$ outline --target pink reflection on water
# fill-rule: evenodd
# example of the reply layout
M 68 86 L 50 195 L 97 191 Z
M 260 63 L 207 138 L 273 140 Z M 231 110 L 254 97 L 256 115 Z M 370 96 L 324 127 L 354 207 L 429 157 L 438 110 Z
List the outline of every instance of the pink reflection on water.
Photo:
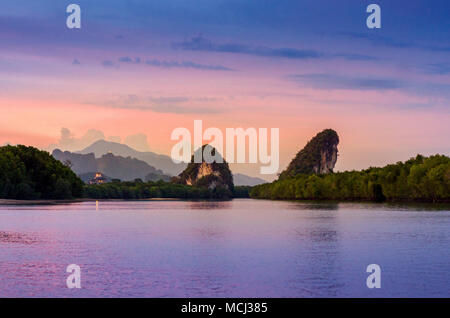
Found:
M 39 242 L 38 238 L 26 234 L 15 232 L 8 232 L 0 231 L 0 243 L 9 243 L 24 244 L 28 245 L 30 244 L 34 244 Z

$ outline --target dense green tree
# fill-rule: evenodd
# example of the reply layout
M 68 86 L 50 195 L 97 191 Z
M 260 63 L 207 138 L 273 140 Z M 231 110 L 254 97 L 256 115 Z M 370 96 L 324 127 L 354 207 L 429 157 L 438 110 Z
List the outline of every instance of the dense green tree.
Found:
M 101 199 L 138 199 L 161 198 L 197 199 L 231 199 L 230 191 L 227 188 L 220 186 L 214 188 L 210 188 L 202 186 L 191 186 L 175 183 L 161 181 L 155 182 L 152 181 L 144 182 L 137 180 L 133 182 L 114 182 L 95 185 L 86 185 L 84 192 L 86 198 Z M 246 195 L 248 198 L 248 189 Z
M 292 177 L 284 178 L 269 184 L 264 184 L 253 187 L 250 193 L 251 198 L 281 199 L 288 200 L 304 199 L 323 200 L 367 200 L 380 202 L 386 200 L 415 200 L 436 202 L 441 201 L 450 201 L 450 158 L 442 155 L 436 155 L 427 158 L 419 155 L 405 162 L 400 162 L 380 168 L 371 168 L 361 171 L 348 171 L 339 173 L 321 174 L 298 174 Z
M 33 147 L 27 147 L 22 145 L 12 146 L 8 146 L 0 147 L 0 198 L 15 199 L 68 199 L 81 197 L 83 192 L 83 183 L 70 168 L 54 158 L 47 152 L 39 150 Z

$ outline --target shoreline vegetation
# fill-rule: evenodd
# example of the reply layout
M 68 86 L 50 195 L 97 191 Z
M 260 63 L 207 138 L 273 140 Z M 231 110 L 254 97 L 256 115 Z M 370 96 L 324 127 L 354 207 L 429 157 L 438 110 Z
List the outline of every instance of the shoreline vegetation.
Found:
M 0 148 L 0 199 L 31 200 L 55 200 L 79 198 L 83 197 L 84 183 L 70 168 L 54 158 L 48 152 L 32 147 L 22 146 L 24 145 L 13 146 L 7 145 Z
M 155 181 L 144 182 L 139 179 L 129 182 L 114 181 L 102 184 L 87 185 L 67 166 L 53 157 L 48 152 L 20 145 L 0 147 L 0 204 L 43 204 L 77 202 L 89 200 L 109 199 L 128 200 L 155 199 L 208 200 L 227 200 L 235 198 L 244 198 L 282 200 L 342 201 L 373 202 L 450 202 L 450 158 L 443 155 L 437 155 L 426 157 L 419 155 L 405 162 L 400 162 L 380 168 L 371 168 L 361 171 L 355 171 L 320 173 L 302 173 L 283 177 L 276 181 L 252 187 L 246 186 L 235 186 L 230 190 L 223 187 L 211 187 L 200 185 L 193 186 L 175 182 Z
M 243 186 L 235 186 L 231 193 L 227 188 L 217 187 L 213 189 L 201 186 L 192 186 L 175 183 L 161 181 L 153 182 L 144 182 L 140 180 L 136 180 L 132 182 L 113 182 L 96 185 L 86 185 L 84 194 L 86 198 L 99 199 L 123 199 L 127 200 L 140 199 L 153 199 L 158 198 L 165 199 L 165 198 L 214 200 L 222 199 L 226 200 L 234 198 L 249 198 L 249 195 L 251 187 Z
M 302 174 L 253 187 L 250 192 L 250 197 L 257 199 L 286 200 L 335 200 L 339 201 L 406 202 L 450 202 L 450 158 L 443 155 L 436 155 L 428 157 L 418 155 L 405 162 L 400 162 L 380 168 L 371 168 L 360 171 L 351 171 L 322 174 Z
M 360 171 L 332 172 L 338 157 L 338 149 L 339 137 L 336 131 L 329 129 L 325 129 L 310 140 L 304 148 L 297 153 L 288 166 L 280 175 L 277 181 L 267 184 L 257 185 L 250 190 L 250 197 L 257 199 L 288 200 L 322 200 L 383 202 L 388 201 L 403 201 L 446 202 L 450 201 L 450 158 L 443 155 L 437 155 L 426 157 L 419 155 L 404 162 L 399 162 L 379 168 L 373 167 Z

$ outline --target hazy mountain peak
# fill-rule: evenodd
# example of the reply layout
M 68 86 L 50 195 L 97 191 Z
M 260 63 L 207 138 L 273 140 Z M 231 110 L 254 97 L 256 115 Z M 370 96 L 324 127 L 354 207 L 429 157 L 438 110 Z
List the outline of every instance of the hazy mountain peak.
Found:
M 253 186 L 265 183 L 269 183 L 267 181 L 257 177 L 253 177 L 249 176 L 239 173 L 234 173 L 233 176 L 234 185 L 239 186 Z
M 143 152 L 136 150 L 125 144 L 104 140 L 97 140 L 89 146 L 75 153 L 85 154 L 94 153 L 96 158 L 100 158 L 106 154 L 111 153 L 117 156 L 136 158 L 143 161 L 152 166 L 162 170 L 165 174 L 172 175 L 177 175 L 183 171 L 187 164 L 175 164 L 169 156 L 165 155 L 157 154 L 153 152 Z
M 124 156 L 123 152 L 133 153 L 140 152 L 128 146 L 128 145 L 102 139 L 97 141 L 96 141 L 89 146 L 81 150 L 76 152 L 77 153 L 85 154 L 90 153 L 95 153 L 96 157 L 100 157 L 105 154 L 110 153 Z M 122 153 L 114 153 L 119 151 Z

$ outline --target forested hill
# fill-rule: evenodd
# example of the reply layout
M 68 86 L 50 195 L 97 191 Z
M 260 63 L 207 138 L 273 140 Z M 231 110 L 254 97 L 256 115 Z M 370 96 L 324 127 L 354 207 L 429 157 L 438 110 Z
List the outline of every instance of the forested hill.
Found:
M 316 200 L 361 200 L 382 201 L 386 200 L 393 201 L 415 201 L 446 202 L 450 201 L 450 158 L 443 155 L 436 155 L 429 157 L 419 155 L 405 162 L 388 165 L 382 168 L 370 168 L 366 170 L 324 174 L 301 174 L 268 184 L 259 185 L 252 188 L 250 196 L 254 198 L 289 200 L 309 199 Z
M 51 156 L 48 152 L 39 150 L 33 147 L 20 146 L 6 146 L 0 147 L 0 198 L 5 199 L 68 199 L 81 197 L 83 193 L 83 183 L 70 168 L 65 165 Z

